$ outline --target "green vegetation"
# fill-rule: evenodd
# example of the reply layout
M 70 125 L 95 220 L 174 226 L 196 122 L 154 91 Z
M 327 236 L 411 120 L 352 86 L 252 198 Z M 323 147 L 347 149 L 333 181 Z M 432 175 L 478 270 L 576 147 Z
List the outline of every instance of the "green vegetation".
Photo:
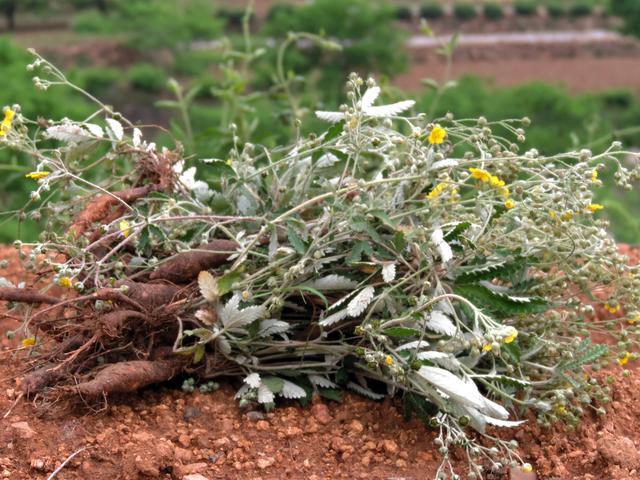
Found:
M 467 21 L 477 16 L 477 10 L 475 6 L 471 4 L 464 3 L 460 3 L 455 5 L 453 11 L 455 18 L 461 21 Z
M 624 31 L 633 35 L 640 36 L 640 3 L 636 0 L 612 0 L 609 5 L 609 9 L 611 13 L 618 16 L 624 20 Z
M 486 18 L 490 20 L 498 20 L 504 17 L 504 11 L 502 5 L 495 3 L 488 3 L 483 6 L 483 13 Z
M 531 16 L 537 13 L 537 7 L 536 3 L 530 0 L 517 0 L 514 5 L 515 12 L 519 15 L 526 16 Z
M 150 93 L 157 93 L 161 91 L 165 88 L 167 82 L 167 78 L 164 70 L 149 64 L 143 63 L 139 63 L 130 68 L 127 74 L 129 82 L 134 89 L 144 91 Z
M 420 11 L 420 17 L 430 20 L 438 19 L 444 16 L 444 11 L 441 5 L 434 3 L 429 3 L 421 6 Z

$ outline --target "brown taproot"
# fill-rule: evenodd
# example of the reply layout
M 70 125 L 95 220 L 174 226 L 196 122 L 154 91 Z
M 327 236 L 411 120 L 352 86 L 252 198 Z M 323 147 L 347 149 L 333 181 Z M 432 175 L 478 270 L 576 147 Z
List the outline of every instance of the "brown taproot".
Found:
M 102 316 L 99 321 L 102 331 L 107 336 L 113 338 L 118 336 L 128 321 L 132 319 L 145 320 L 147 317 L 143 314 L 139 312 L 131 310 L 119 310 L 107 313 Z
M 56 304 L 60 302 L 60 299 L 49 295 L 43 294 L 37 291 L 30 289 L 4 287 L 0 287 L 0 301 L 9 301 L 27 303 L 37 303 Z
M 177 360 L 158 360 L 154 361 L 140 360 L 122 362 L 111 364 L 100 370 L 92 380 L 80 383 L 72 387 L 67 387 L 83 397 L 94 398 L 115 393 L 121 393 L 134 392 L 148 385 L 168 381 L 181 371 L 185 364 L 184 359 Z
M 121 206 L 124 203 L 129 205 L 152 192 L 162 189 L 163 187 L 157 184 L 149 184 L 144 186 L 127 189 L 109 194 L 101 195 L 91 201 L 79 215 L 75 219 L 70 228 L 76 239 L 80 237 L 92 224 L 103 220 L 108 217 L 113 207 Z
M 115 283 L 116 288 L 126 287 L 125 295 L 130 299 L 139 304 L 146 310 L 153 310 L 159 307 L 167 305 L 179 298 L 181 293 L 187 293 L 181 288 L 173 285 L 158 283 L 141 283 L 128 280 L 123 280 Z
M 201 271 L 214 268 L 224 263 L 231 254 L 239 247 L 235 241 L 218 239 L 198 248 L 199 250 L 180 253 L 172 257 L 163 263 L 151 274 L 150 279 L 165 280 L 176 283 L 180 283 L 192 281 Z
M 62 378 L 63 378 L 66 373 L 59 369 L 56 369 L 54 364 L 50 364 L 30 372 L 21 379 L 20 386 L 21 391 L 27 396 L 39 393 L 45 388 L 54 384 Z

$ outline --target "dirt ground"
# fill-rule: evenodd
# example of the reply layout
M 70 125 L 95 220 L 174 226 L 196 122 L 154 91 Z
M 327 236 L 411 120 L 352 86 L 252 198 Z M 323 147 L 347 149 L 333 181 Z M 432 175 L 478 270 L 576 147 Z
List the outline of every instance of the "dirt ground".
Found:
M 16 400 L 16 379 L 20 374 L 20 365 L 15 358 L 15 341 L 6 340 L 5 331 L 16 327 L 16 320 L 4 319 L 0 325 L 3 340 L 0 355 L 0 477 L 16 480 L 46 479 L 73 453 L 81 450 L 55 477 L 68 480 L 146 479 L 185 480 L 242 479 L 392 479 L 417 480 L 433 478 L 438 462 L 433 432 L 416 420 L 405 422 L 398 404 L 390 400 L 375 402 L 348 394 L 342 404 L 316 402 L 307 409 L 291 403 L 269 413 L 241 410 L 233 398 L 235 389 L 227 383 L 213 393 L 183 393 L 177 384 L 151 388 L 137 394 L 113 398 L 100 411 L 83 406 L 39 405 Z M 640 379 L 635 372 L 628 378 L 623 378 L 621 368 L 615 368 L 605 374 L 614 376 L 612 403 L 606 406 L 608 414 L 602 418 L 588 412 L 581 426 L 573 432 L 559 427 L 548 430 L 539 429 L 532 418 L 522 430 L 495 432 L 504 438 L 514 438 L 519 441 L 522 458 L 534 465 L 538 479 L 571 480 L 640 479 L 640 412 L 635 406 L 640 400 Z M 15 281 L 24 275 L 12 248 L 0 247 L 0 259 L 9 259 L 9 267 L 0 274 Z M 487 478 L 494 480 L 510 478 L 505 473 Z M 513 479 L 528 480 L 535 477 L 511 475 Z M 633 257 L 638 257 L 640 252 L 627 249 Z M 1 417 L 11 409 L 6 419 Z

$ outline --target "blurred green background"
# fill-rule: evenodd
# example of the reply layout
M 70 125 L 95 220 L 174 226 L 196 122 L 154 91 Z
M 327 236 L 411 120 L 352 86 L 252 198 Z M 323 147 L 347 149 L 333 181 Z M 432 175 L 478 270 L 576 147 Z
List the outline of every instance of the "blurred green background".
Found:
M 586 146 L 596 151 L 619 139 L 631 150 L 640 148 L 640 42 L 634 36 L 640 32 L 640 0 L 592 0 L 414 1 L 328 0 L 277 2 L 255 1 L 248 16 L 244 0 L 0 0 L 0 11 L 4 16 L 0 41 L 0 67 L 3 74 L 0 105 L 20 104 L 26 117 L 82 119 L 94 108 L 78 94 L 55 86 L 45 93 L 35 89 L 26 65 L 32 60 L 25 47 L 33 47 L 67 72 L 70 79 L 140 125 L 159 125 L 171 133 L 155 130 L 157 143 L 170 145 L 176 138 L 200 158 L 225 158 L 232 143 L 229 123 L 237 123 L 240 140 L 271 146 L 286 142 L 296 134 L 295 119 L 302 119 L 304 132 L 319 131 L 326 126 L 313 119 L 312 110 L 336 108 L 343 99 L 343 85 L 349 71 L 376 75 L 390 100 L 409 97 L 418 100 L 418 109 L 437 117 L 452 111 L 458 119 L 483 115 L 490 120 L 528 116 L 532 121 L 524 148 L 534 147 L 546 154 Z M 606 185 L 598 192 L 616 237 L 623 242 L 640 244 L 640 196 L 617 189 L 607 171 L 600 175 Z M 29 160 L 4 150 L 0 151 L 0 210 L 18 210 L 24 203 L 32 186 L 23 176 L 31 167 Z M 30 220 L 19 223 L 15 216 L 0 217 L 0 242 L 35 238 L 39 224 Z M 449 64 L 438 50 L 456 31 L 463 33 Z M 292 37 L 289 32 L 309 32 L 319 37 Z M 341 43 L 343 51 L 336 51 L 325 40 Z M 169 79 L 176 79 L 181 88 L 169 86 Z M 286 92 L 294 94 L 294 102 L 289 102 Z

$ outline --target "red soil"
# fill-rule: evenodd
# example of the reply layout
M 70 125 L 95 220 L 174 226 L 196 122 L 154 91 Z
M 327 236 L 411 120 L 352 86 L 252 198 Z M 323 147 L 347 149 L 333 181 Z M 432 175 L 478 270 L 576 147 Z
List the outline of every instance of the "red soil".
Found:
M 56 405 L 36 406 L 21 400 L 13 408 L 7 418 L 0 418 L 0 478 L 19 480 L 47 478 L 69 455 L 83 448 L 57 475 L 58 479 L 74 480 L 141 479 L 149 478 L 185 480 L 222 479 L 398 479 L 432 479 L 439 462 L 433 432 L 417 421 L 405 423 L 398 405 L 393 401 L 374 402 L 347 394 L 344 403 L 317 403 L 306 409 L 290 404 L 269 413 L 241 410 L 233 398 L 234 388 L 224 384 L 220 390 L 209 394 L 187 394 L 172 386 L 150 388 L 137 394 L 114 398 L 100 411 Z M 603 418 L 587 412 L 581 426 L 573 432 L 559 427 L 542 431 L 532 419 L 523 429 L 499 433 L 518 439 L 523 460 L 533 463 L 539 479 L 576 480 L 616 479 L 627 480 L 640 478 L 640 414 L 635 407 L 640 399 L 640 380 L 635 372 L 630 378 L 623 378 L 619 368 L 608 372 L 617 380 L 612 386 L 612 403 L 604 406 L 608 412 Z M 15 404 L 16 380 L 22 370 L 5 338 L 0 357 L 0 417 Z M 10 267 L 1 274 L 15 281 L 24 275 L 12 249 L 0 247 L 0 258 L 10 259 Z M 0 325 L 0 332 L 16 327 L 16 321 L 4 319 Z M 486 477 L 495 480 L 509 477 L 504 473 Z

